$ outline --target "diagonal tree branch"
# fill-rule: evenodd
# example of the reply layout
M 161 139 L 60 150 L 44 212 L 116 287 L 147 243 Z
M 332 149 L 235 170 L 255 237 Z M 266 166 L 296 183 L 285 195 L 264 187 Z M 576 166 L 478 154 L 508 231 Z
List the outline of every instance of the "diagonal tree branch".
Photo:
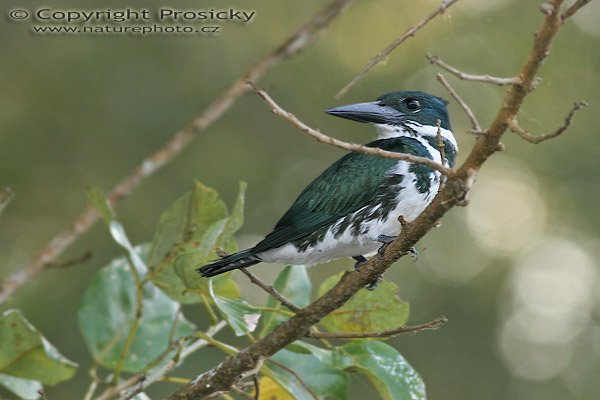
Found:
M 383 255 L 377 255 L 372 258 L 358 271 L 347 271 L 335 286 L 314 302 L 278 326 L 270 333 L 235 355 L 227 358 L 215 368 L 201 375 L 169 396 L 169 400 L 193 400 L 200 399 L 216 391 L 227 390 L 238 380 L 242 373 L 255 367 L 256 363 L 271 356 L 290 343 L 308 334 L 311 327 L 331 312 L 340 307 L 359 290 L 379 276 L 396 261 L 405 254 L 453 207 L 466 205 L 471 186 L 478 171 L 488 158 L 500 149 L 500 140 L 508 128 L 510 121 L 515 118 L 534 81 L 543 62 L 550 52 L 552 41 L 562 26 L 561 6 L 564 0 L 550 0 L 551 11 L 545 13 L 542 25 L 535 37 L 532 49 L 519 74 L 519 82 L 513 84 L 506 94 L 499 112 L 485 134 L 480 136 L 466 160 L 454 175 L 449 177 L 445 186 L 438 194 L 433 201 L 415 220 L 406 223 L 397 238 L 387 246 Z
M 328 332 L 310 331 L 306 336 L 313 338 L 324 339 L 347 339 L 370 338 L 382 338 L 391 337 L 403 333 L 417 333 L 426 330 L 436 330 L 441 328 L 449 320 L 442 316 L 429 322 L 413 326 L 404 326 L 389 330 L 377 332 L 340 332 L 342 333 Z
M 313 43 L 317 34 L 330 24 L 345 8 L 353 0 L 334 0 L 317 13 L 305 24 L 275 49 L 248 69 L 241 77 L 236 80 L 196 118 L 181 129 L 159 150 L 142 161 L 133 172 L 122 179 L 109 193 L 108 199 L 112 206 L 129 194 L 146 179 L 151 176 L 174 158 L 193 141 L 197 133 L 209 127 L 223 115 L 249 89 L 245 82 L 249 80 L 256 81 L 282 60 L 295 55 Z M 0 304 L 5 301 L 26 282 L 43 270 L 82 235 L 88 231 L 99 219 L 99 214 L 93 207 L 87 206 L 68 228 L 56 234 L 31 262 L 3 280 L 0 292 Z
M 273 113 L 283 118 L 299 129 L 304 133 L 320 142 L 332 145 L 345 150 L 370 155 L 406 161 L 426 165 L 448 176 L 453 174 L 452 170 L 428 158 L 416 156 L 410 154 L 393 152 L 384 150 L 374 147 L 369 147 L 354 143 L 350 143 L 339 140 L 326 135 L 321 132 L 310 127 L 302 122 L 293 114 L 283 109 L 263 90 L 256 87 L 251 81 L 247 82 L 252 86 L 257 94 L 267 102 Z
M 548 140 L 555 138 L 561 135 L 572 123 L 573 118 L 576 112 L 582 108 L 588 105 L 585 101 L 576 101 L 569 112 L 565 118 L 563 125 L 561 126 L 555 131 L 551 133 L 537 136 L 531 134 L 519 125 L 518 120 L 515 118 L 509 121 L 509 126 L 511 130 L 518 135 L 523 139 L 530 143 L 537 144 L 542 142 Z
M 336 94 L 335 98 L 339 99 L 343 96 L 359 81 L 373 68 L 379 64 L 384 62 L 391 53 L 400 45 L 409 38 L 414 36 L 417 32 L 437 16 L 442 14 L 451 6 L 459 0 L 443 0 L 436 10 L 435 10 L 421 21 L 409 29 L 402 35 L 396 39 L 374 57 L 370 59 L 366 66 L 345 86 Z
M 490 83 L 495 84 L 500 86 L 507 85 L 512 85 L 520 83 L 520 78 L 517 76 L 513 77 L 505 78 L 496 77 L 488 75 L 478 75 L 468 74 L 461 71 L 456 68 L 449 65 L 444 62 L 438 57 L 430 54 L 425 54 L 430 63 L 438 66 L 442 68 L 456 76 L 462 80 L 479 82 Z

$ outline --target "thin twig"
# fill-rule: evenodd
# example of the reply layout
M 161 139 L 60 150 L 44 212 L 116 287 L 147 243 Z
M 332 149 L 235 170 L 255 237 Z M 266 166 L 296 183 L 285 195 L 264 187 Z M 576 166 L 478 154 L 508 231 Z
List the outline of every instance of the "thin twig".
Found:
M 144 379 L 144 375 L 138 374 L 130 377 L 117 385 L 112 385 L 108 387 L 105 391 L 95 398 L 95 400 L 108 400 L 112 399 L 120 394 L 120 393 L 128 388 L 136 385 Z
M 254 385 L 255 391 L 254 396 L 254 400 L 259 400 L 260 396 L 260 383 L 255 374 L 253 377 L 252 375 L 252 380 Z
M 164 376 L 159 380 L 162 382 L 166 382 L 184 384 L 189 383 L 190 379 L 177 377 L 169 376 Z
M 483 132 L 482 128 L 474 114 L 471 109 L 466 103 L 450 85 L 441 73 L 436 74 L 436 78 L 444 87 L 449 93 L 454 100 L 458 103 L 465 113 L 471 123 L 472 129 L 470 132 L 476 134 L 482 134 Z
M 233 390 L 231 387 L 230 389 L 221 391 L 215 392 L 203 398 L 202 400 L 208 400 L 218 398 L 226 395 L 232 390 Z M 235 385 L 239 389 L 244 389 L 249 387 L 253 385 L 253 383 L 251 382 L 240 382 Z
M 8 186 L 1 191 L 0 192 L 0 215 L 3 211 L 9 204 L 13 199 L 14 197 L 14 193 Z
M 267 102 L 273 113 L 281 117 L 289 122 L 307 135 L 315 139 L 319 142 L 329 144 L 345 150 L 370 155 L 422 164 L 436 170 L 445 175 L 449 176 L 453 174 L 452 170 L 428 158 L 416 156 L 410 154 L 387 151 L 376 147 L 368 147 L 358 144 L 345 142 L 326 135 L 321 132 L 310 127 L 302 122 L 293 114 L 283 109 L 263 90 L 257 87 L 250 81 L 247 83 L 252 86 L 257 94 Z
M 257 81 L 282 60 L 294 56 L 313 43 L 317 34 L 329 25 L 353 0 L 334 0 L 318 12 L 305 24 L 270 53 L 258 61 L 236 80 L 198 116 L 179 131 L 159 150 L 143 160 L 133 172 L 122 179 L 111 191 L 107 197 L 113 207 L 123 198 L 128 195 L 144 181 L 172 160 L 193 141 L 197 134 L 213 124 L 244 94 L 248 91 L 247 80 Z M 27 281 L 39 273 L 99 220 L 100 214 L 92 207 L 88 205 L 69 227 L 54 236 L 32 261 L 4 279 L 0 291 L 0 304 L 4 302 Z
M 294 376 L 296 379 L 307 392 L 312 396 L 314 400 L 318 400 L 318 397 L 309 387 L 296 372 L 292 369 L 283 364 L 278 362 L 271 359 L 267 360 L 273 364 L 285 370 Z
M 563 12 L 561 16 L 563 23 L 570 17 L 576 13 L 579 9 L 589 3 L 592 0 L 578 0 L 572 5 L 564 12 Z
M 233 386 L 232 388 L 234 392 L 246 399 L 253 400 L 254 400 L 257 398 L 253 396 L 241 389 L 236 386 Z
M 442 316 L 429 322 L 413 326 L 404 326 L 389 330 L 377 332 L 353 333 L 355 332 L 342 332 L 338 333 L 332 332 L 326 332 L 310 331 L 306 336 L 319 339 L 347 339 L 370 338 L 382 338 L 391 337 L 403 333 L 411 333 L 415 334 L 425 330 L 436 330 L 441 328 L 448 321 L 446 317 Z
M 437 129 L 436 138 L 438 150 L 440 154 L 441 163 L 446 166 L 447 160 L 445 150 L 445 145 L 443 141 L 443 137 L 441 131 L 441 120 L 437 119 L 436 124 Z
M 517 76 L 506 78 L 496 77 L 489 75 L 478 75 L 468 74 L 461 71 L 456 68 L 449 65 L 444 62 L 438 57 L 430 54 L 426 54 L 427 59 L 433 64 L 438 66 L 442 68 L 456 76 L 462 80 L 490 83 L 501 86 L 506 85 L 510 85 L 519 84 L 522 80 Z
M 437 118 L 436 124 L 437 130 L 436 134 L 436 138 L 438 150 L 440 154 L 440 161 L 442 165 L 448 165 L 445 150 L 445 146 L 441 130 L 441 120 Z M 445 184 L 447 176 L 442 175 L 440 180 L 440 184 L 438 190 L 442 190 Z
M 508 124 L 511 130 L 512 131 L 528 142 L 535 144 L 541 143 L 541 142 L 555 138 L 561 135 L 572 123 L 573 118 L 576 112 L 582 108 L 588 105 L 585 101 L 576 101 L 567 115 L 562 126 L 561 126 L 555 131 L 551 133 L 542 135 L 532 135 L 519 125 L 518 120 L 515 118 L 510 120 Z
M 89 385 L 84 397 L 83 400 L 91 400 L 96 391 L 100 381 L 97 374 L 97 365 L 94 365 L 90 370 L 89 375 L 90 373 L 91 380 L 90 385 Z
M 45 268 L 56 269 L 60 269 L 69 267 L 83 263 L 87 262 L 91 258 L 93 254 L 90 249 L 83 254 L 77 257 L 67 260 L 59 262 L 53 262 L 48 264 Z
M 255 275 L 251 272 L 244 268 L 240 268 L 240 271 L 246 275 L 250 280 L 251 282 L 255 284 L 261 288 L 277 300 L 284 306 L 290 310 L 294 312 L 298 312 L 301 308 L 294 304 L 272 286 L 268 285 L 261 280 Z
M 169 334 L 167 341 L 168 345 L 166 349 L 153 360 L 148 363 L 144 368 L 141 373 L 145 376 L 149 371 L 165 360 L 165 359 L 173 350 L 177 350 L 174 358 L 176 359 L 181 351 L 182 344 L 183 342 L 181 338 L 175 339 L 175 336 L 177 332 L 177 327 L 180 320 L 181 312 L 181 304 L 178 304 L 178 309 L 175 315 Z
M 117 383 L 119 379 L 123 364 L 130 350 L 141 320 L 143 311 L 143 287 L 145 283 L 141 278 L 135 264 L 131 260 L 129 256 L 128 257 L 130 270 L 136 289 L 136 306 L 134 318 L 132 323 L 122 351 L 114 369 L 113 378 L 113 383 Z
M 379 64 L 384 62 L 391 53 L 400 45 L 409 38 L 414 36 L 417 32 L 437 16 L 442 14 L 458 0 L 443 0 L 436 10 L 412 27 L 382 50 L 375 56 L 369 60 L 365 67 L 345 86 L 336 94 L 335 98 L 339 99 L 344 95 L 359 81 L 373 68 Z
M 144 379 L 124 388 L 120 391 L 131 388 L 125 395 L 125 400 L 131 400 L 138 394 L 144 391 L 149 386 L 159 380 L 188 357 L 200 349 L 206 347 L 210 343 L 204 339 L 200 339 L 186 347 L 175 357 L 167 363 L 154 371 L 149 373 Z M 213 337 L 226 326 L 226 321 L 221 321 L 207 329 L 205 333 L 207 337 Z M 106 400 L 104 399 L 95 399 L 98 400 Z M 105 398 L 110 399 L 111 397 Z

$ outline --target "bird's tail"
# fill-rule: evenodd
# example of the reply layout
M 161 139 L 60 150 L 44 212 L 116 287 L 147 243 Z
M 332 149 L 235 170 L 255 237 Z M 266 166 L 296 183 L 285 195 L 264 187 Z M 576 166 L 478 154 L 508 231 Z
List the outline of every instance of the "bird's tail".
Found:
M 219 260 L 214 261 L 211 263 L 196 269 L 203 277 L 212 277 L 226 272 L 232 270 L 247 267 L 261 262 L 260 258 L 259 258 L 253 254 L 253 249 L 248 249 L 237 253 L 229 255 Z

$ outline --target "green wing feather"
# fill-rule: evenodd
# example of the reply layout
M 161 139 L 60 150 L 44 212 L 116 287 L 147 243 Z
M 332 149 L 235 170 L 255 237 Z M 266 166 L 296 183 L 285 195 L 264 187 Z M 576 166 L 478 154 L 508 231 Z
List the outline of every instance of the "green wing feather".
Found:
M 349 153 L 333 164 L 305 188 L 287 212 L 283 216 L 270 234 L 253 249 L 254 254 L 281 246 L 292 241 L 303 237 L 326 225 L 330 224 L 342 217 L 356 211 L 374 201 L 380 191 L 380 187 L 386 183 L 386 172 L 396 164 L 397 160 L 358 153 Z M 365 145 L 371 147 L 376 147 L 395 152 L 407 153 L 432 158 L 426 148 L 414 139 L 402 137 L 398 138 L 378 140 Z

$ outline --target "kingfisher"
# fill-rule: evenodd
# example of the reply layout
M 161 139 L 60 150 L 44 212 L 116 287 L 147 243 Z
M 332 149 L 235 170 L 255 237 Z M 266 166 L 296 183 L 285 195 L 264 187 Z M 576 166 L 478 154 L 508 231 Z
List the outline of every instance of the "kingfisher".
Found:
M 314 265 L 345 257 L 353 257 L 357 269 L 367 261 L 367 257 L 381 250 L 397 236 L 402 228 L 399 218 L 411 221 L 421 213 L 437 194 L 442 178 L 440 172 L 422 164 L 352 152 L 336 161 L 306 187 L 268 235 L 253 247 L 221 258 L 197 269 L 205 277 L 211 277 L 231 270 L 248 267 L 261 262 L 272 263 Z M 325 110 L 328 114 L 358 122 L 371 124 L 376 128 L 378 138 L 364 146 L 428 158 L 447 167 L 453 167 L 458 148 L 451 129 L 446 100 L 421 91 L 397 91 L 380 96 L 376 101 L 342 106 Z M 376 286 L 376 281 L 367 288 Z

